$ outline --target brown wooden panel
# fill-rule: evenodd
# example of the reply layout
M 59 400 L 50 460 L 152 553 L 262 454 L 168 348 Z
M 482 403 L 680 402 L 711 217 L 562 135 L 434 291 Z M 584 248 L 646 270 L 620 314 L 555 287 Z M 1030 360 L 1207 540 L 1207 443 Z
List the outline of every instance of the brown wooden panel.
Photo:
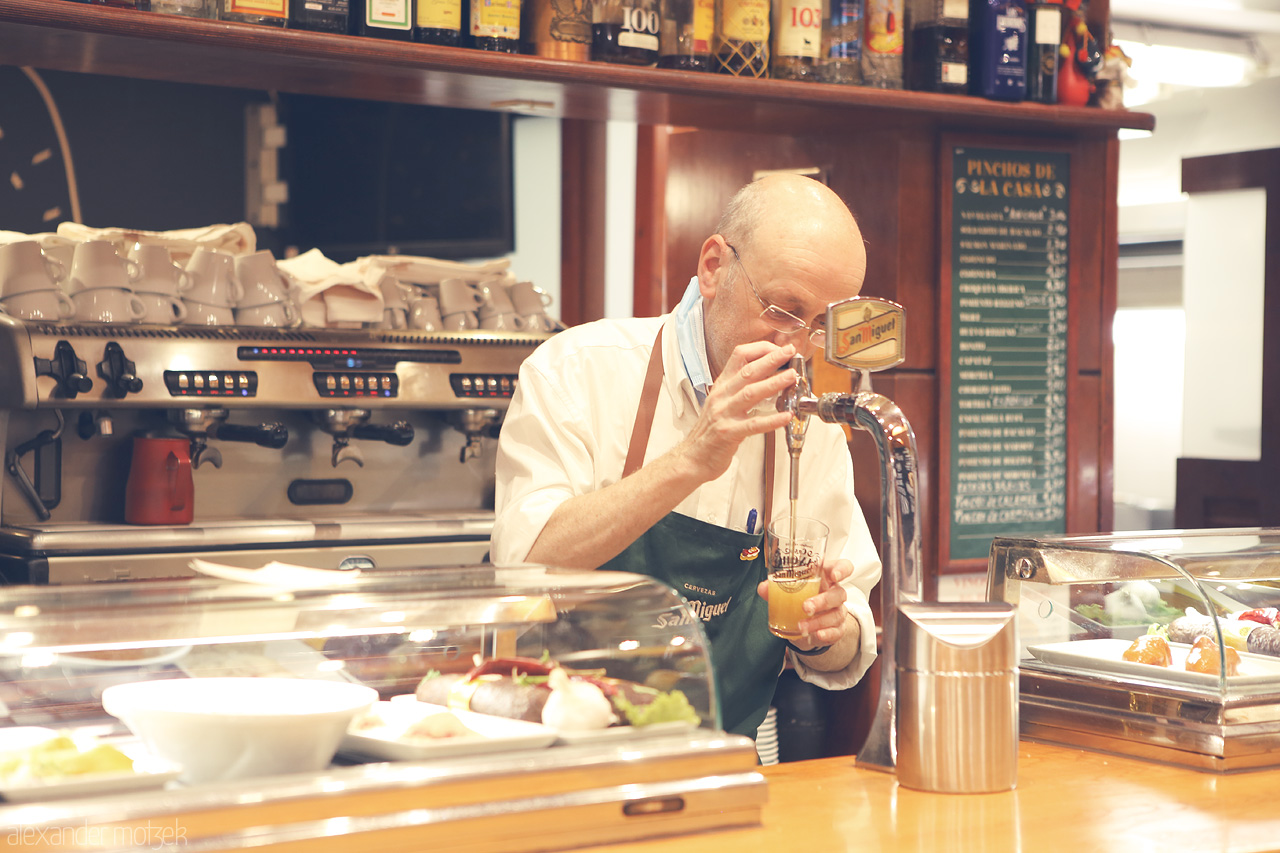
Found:
M 1067 393 L 1068 397 L 1067 447 L 1068 469 L 1066 508 L 1066 533 L 1092 533 L 1101 530 L 1099 512 L 1101 471 L 1101 444 L 1104 435 L 1111 435 L 1110 423 L 1102 423 L 1102 382 L 1097 375 L 1077 374 L 1069 377 Z
M 876 125 L 904 129 L 942 122 L 1015 131 L 1031 128 L 1068 135 L 1103 136 L 1121 127 L 1152 128 L 1155 119 L 1148 114 L 1090 108 L 1007 103 L 948 95 L 670 71 L 597 62 L 575 62 L 420 44 L 137 12 L 98 5 L 37 0 L 0 0 L 0 60 L 7 64 L 175 81 L 478 109 L 504 109 L 530 115 L 659 124 L 758 129 L 771 132 L 794 133 Z
M 604 317 L 604 233 L 606 128 L 604 122 L 564 120 L 561 133 L 562 189 L 561 264 L 561 320 L 570 326 Z
M 668 299 L 667 262 L 666 258 L 667 242 L 666 200 L 668 176 L 668 143 L 671 129 L 667 126 L 646 126 L 638 126 L 634 266 L 633 314 L 638 317 L 655 316 L 664 313 L 668 304 L 675 304 Z
M 1223 528 L 1257 526 L 1262 523 L 1260 510 L 1262 493 L 1276 489 L 1263 489 L 1263 483 L 1272 482 L 1264 480 L 1261 463 L 1255 461 L 1188 458 L 1178 458 L 1177 463 L 1174 526 L 1180 528 Z

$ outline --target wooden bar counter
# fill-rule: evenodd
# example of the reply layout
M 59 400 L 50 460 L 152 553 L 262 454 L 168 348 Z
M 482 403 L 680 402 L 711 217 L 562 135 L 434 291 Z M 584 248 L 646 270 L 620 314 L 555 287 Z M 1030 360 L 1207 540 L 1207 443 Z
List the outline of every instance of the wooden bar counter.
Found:
M 991 851 L 1032 851 L 1036 853 L 1128 853 L 1206 851 L 1280 851 L 1280 769 L 1221 775 L 1023 740 L 1019 750 L 1018 785 L 1014 791 L 996 794 L 952 795 L 923 793 L 898 786 L 895 776 L 857 767 L 852 756 L 788 763 L 762 769 L 770 788 L 761 827 L 590 848 L 611 853 L 679 853 L 683 851 L 731 851 L 735 853 L 867 850 L 972 853 Z

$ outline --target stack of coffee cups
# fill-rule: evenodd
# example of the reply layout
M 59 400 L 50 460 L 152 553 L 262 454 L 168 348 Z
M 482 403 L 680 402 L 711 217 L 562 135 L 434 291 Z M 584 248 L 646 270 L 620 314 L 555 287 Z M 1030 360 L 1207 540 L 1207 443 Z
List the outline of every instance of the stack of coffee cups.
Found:
M 74 248 L 68 288 L 75 307 L 75 318 L 78 322 L 101 323 L 138 323 L 147 315 L 147 305 L 132 289 L 141 277 L 141 270 L 136 262 L 119 254 L 111 241 L 91 240 L 78 243 Z
M 511 284 L 509 294 L 514 310 L 524 319 L 526 332 L 550 332 L 561 328 L 559 322 L 548 315 L 545 309 L 551 304 L 552 296 L 528 281 L 522 281 Z
M 190 286 L 181 294 L 188 311 L 185 323 L 195 325 L 233 325 L 236 321 L 234 308 L 241 300 L 243 292 L 235 273 L 235 256 L 223 250 L 197 247 L 189 258 L 185 270 L 190 277 Z
M 25 320 L 55 322 L 71 318 L 76 310 L 73 302 L 60 288 L 60 283 L 68 276 L 65 267 L 54 259 L 43 254 L 39 243 L 33 240 L 23 240 L 0 245 L 0 312 Z
M 477 312 L 485 302 L 485 291 L 482 285 L 459 278 L 451 278 L 440 281 L 438 285 L 439 297 L 439 307 L 442 318 L 442 328 L 449 331 L 458 331 L 473 330 L 479 328 Z
M 287 280 L 277 266 L 271 251 L 263 250 L 249 254 L 237 256 L 235 260 L 235 273 L 242 290 L 235 309 L 235 322 L 239 325 L 283 328 L 297 326 L 301 319 L 300 309 L 289 289 Z
M 480 306 L 478 314 L 480 328 L 487 330 L 502 331 L 524 331 L 527 325 L 523 316 L 517 312 L 504 281 L 495 281 L 484 285 L 485 302 Z
M 378 285 L 383 301 L 383 319 L 379 327 L 386 329 L 408 329 L 408 317 L 410 310 L 410 303 L 406 297 L 406 290 L 393 275 L 387 273 L 379 280 Z
M 188 273 L 174 262 L 167 247 L 156 244 L 146 244 L 139 242 L 130 249 L 129 256 L 138 266 L 140 275 L 133 289 L 146 308 L 142 323 L 171 325 L 185 322 L 188 310 L 180 295 L 190 289 L 192 279 Z

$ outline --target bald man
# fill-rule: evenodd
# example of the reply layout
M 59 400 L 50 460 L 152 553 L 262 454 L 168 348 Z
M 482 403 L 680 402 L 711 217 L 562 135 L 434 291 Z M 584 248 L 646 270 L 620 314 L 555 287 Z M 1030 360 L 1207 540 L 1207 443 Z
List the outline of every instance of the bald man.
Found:
M 809 427 L 801 459 L 798 514 L 823 520 L 831 530 L 820 593 L 807 600 L 800 641 L 785 641 L 768 632 L 765 569 L 759 551 L 765 527 L 789 512 L 787 450 L 780 433 L 790 416 L 776 411 L 775 399 L 798 378 L 786 365 L 797 352 L 807 358 L 822 347 L 826 306 L 860 293 L 867 260 L 860 230 L 846 205 L 827 187 L 808 178 L 780 174 L 763 178 L 739 190 L 699 253 L 697 271 L 676 311 L 661 317 L 598 321 L 569 329 L 544 343 L 525 362 L 499 438 L 492 559 L 499 564 L 530 562 L 569 567 L 640 572 L 667 582 L 689 600 L 711 642 L 723 729 L 753 737 L 767 711 L 786 656 L 802 679 L 831 690 L 856 684 L 876 657 L 875 630 L 867 598 L 882 570 L 864 518 L 854 498 L 852 466 L 841 429 L 815 420 Z

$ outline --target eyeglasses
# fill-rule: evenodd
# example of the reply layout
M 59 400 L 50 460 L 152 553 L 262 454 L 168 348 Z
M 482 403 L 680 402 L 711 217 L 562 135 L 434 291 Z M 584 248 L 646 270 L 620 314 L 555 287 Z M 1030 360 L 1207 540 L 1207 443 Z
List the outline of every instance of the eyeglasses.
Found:
M 738 265 L 747 281 L 754 296 L 764 308 L 759 317 L 771 328 L 782 333 L 793 334 L 805 331 L 812 344 L 818 347 L 825 346 L 826 330 L 819 323 L 825 322 L 825 318 L 812 325 L 795 315 L 763 299 L 759 293 L 742 263 L 739 253 L 733 245 L 726 242 L 726 246 L 731 250 Z

